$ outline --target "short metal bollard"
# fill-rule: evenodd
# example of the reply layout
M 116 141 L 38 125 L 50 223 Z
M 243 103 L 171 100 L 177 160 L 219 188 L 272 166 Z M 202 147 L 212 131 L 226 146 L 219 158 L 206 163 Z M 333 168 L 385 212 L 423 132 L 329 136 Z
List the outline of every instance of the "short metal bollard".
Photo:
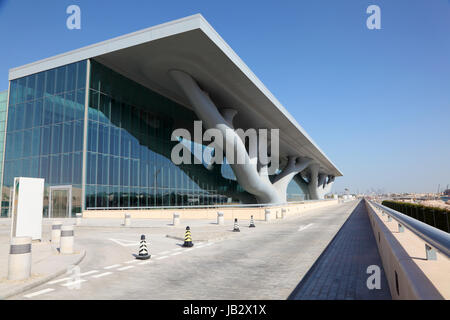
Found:
M 51 246 L 53 250 L 57 250 L 59 248 L 60 244 L 60 240 L 61 232 L 62 222 L 58 221 L 54 221 L 52 224 L 51 239 Z
M 392 220 L 391 216 L 389 215 L 388 214 L 387 221 L 389 222 L 393 221 Z
M 271 219 L 271 213 L 270 209 L 265 209 L 265 221 L 270 221 Z
M 74 243 L 74 229 L 73 225 L 63 225 L 61 228 L 60 249 L 60 253 L 63 254 L 73 254 L 74 250 L 73 251 Z
M 76 223 L 77 227 L 79 225 L 81 225 L 82 217 L 82 213 L 76 213 Z
M 11 240 L 9 257 L 8 270 L 8 280 L 23 280 L 29 278 L 31 275 L 31 241 L 32 241 L 31 237 L 13 237 Z
M 399 222 L 398 224 L 398 232 L 400 233 L 404 232 L 404 229 L 403 224 L 402 226 Z
M 130 214 L 125 214 L 124 217 L 124 226 L 128 226 L 127 227 L 131 225 L 131 219 Z
M 173 226 L 176 226 L 180 224 L 180 214 L 178 213 L 173 213 Z
M 217 212 L 217 224 L 220 225 L 224 225 L 224 213 L 222 212 Z
M 437 260 L 436 249 L 435 249 L 430 246 L 426 244 L 425 243 L 426 255 L 427 260 Z
M 275 214 L 276 218 L 277 219 L 281 219 L 281 209 L 277 209 L 276 212 L 276 216 Z

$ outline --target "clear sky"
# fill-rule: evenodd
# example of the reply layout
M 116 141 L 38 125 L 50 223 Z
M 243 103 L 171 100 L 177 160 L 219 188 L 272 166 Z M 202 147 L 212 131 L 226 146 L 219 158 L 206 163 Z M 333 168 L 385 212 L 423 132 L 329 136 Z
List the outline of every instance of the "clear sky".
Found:
M 442 187 L 450 183 L 450 0 L 395 0 L 378 1 L 348 0 L 234 1 L 189 0 L 139 1 L 61 0 L 45 1 L 0 0 L 0 90 L 7 89 L 8 69 L 137 30 L 200 12 L 288 110 L 342 172 L 345 176 L 336 180 L 334 190 L 340 192 L 347 186 L 352 192 L 382 189 L 389 192 L 436 192 L 439 183 Z M 81 7 L 81 30 L 67 30 L 66 25 L 66 7 L 75 3 Z M 370 30 L 366 27 L 367 7 L 373 3 L 381 8 L 381 30 Z

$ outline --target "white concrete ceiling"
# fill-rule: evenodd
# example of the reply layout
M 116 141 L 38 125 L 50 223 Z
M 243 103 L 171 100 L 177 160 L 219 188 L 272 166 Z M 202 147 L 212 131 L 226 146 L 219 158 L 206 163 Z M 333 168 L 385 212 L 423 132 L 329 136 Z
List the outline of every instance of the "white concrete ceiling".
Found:
M 206 21 L 200 14 L 192 16 L 133 33 L 10 70 L 10 80 L 84 59 L 93 58 L 125 76 L 190 108 L 189 103 L 167 73 L 172 69 L 180 69 L 192 75 L 203 89 L 208 92 L 213 100 L 219 108 L 230 107 L 239 110 L 234 123 L 236 128 L 280 128 L 280 156 L 297 155 L 311 157 L 321 164 L 321 172 L 338 176 L 343 175 L 314 142 L 297 122 Z

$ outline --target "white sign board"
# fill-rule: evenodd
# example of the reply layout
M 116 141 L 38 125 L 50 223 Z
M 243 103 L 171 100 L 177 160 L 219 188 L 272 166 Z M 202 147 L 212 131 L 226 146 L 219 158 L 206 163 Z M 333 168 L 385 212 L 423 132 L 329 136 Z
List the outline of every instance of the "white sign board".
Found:
M 32 240 L 41 240 L 42 236 L 43 197 L 44 195 L 44 179 L 36 178 L 16 177 L 14 180 L 12 204 L 12 211 L 11 236 L 14 237 L 27 236 L 32 238 Z

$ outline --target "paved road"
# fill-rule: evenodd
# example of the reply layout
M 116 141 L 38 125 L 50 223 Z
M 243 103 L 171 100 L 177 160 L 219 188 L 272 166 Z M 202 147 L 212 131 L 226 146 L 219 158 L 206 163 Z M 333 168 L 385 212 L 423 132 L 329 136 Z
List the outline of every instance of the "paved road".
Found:
M 77 282 L 62 277 L 13 298 L 14 299 L 286 299 L 311 267 L 344 223 L 358 202 L 353 201 L 320 209 L 315 209 L 297 216 L 268 223 L 259 222 L 255 229 L 241 226 L 241 233 L 233 233 L 231 237 L 221 240 L 196 243 L 193 249 L 180 248 L 180 240 L 168 238 L 156 232 L 150 239 L 150 251 L 153 255 L 151 259 L 143 263 L 133 260 L 131 253 L 137 250 L 133 242 L 143 230 L 119 228 L 88 228 L 77 230 L 77 241 L 87 249 L 87 256 L 80 266 L 81 280 Z M 193 239 L 195 243 L 195 228 L 192 228 Z

